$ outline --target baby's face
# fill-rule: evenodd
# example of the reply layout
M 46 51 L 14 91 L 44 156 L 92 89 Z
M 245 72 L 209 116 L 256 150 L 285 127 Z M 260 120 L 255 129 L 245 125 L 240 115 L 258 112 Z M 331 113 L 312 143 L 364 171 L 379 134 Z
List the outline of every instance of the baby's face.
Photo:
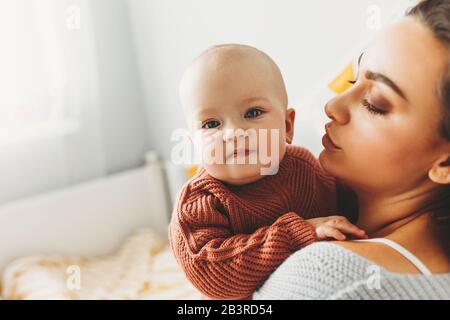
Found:
M 208 56 L 199 58 L 188 70 L 183 78 L 180 89 L 181 101 L 186 114 L 196 150 L 200 151 L 203 165 L 210 175 L 229 184 L 239 185 L 253 182 L 267 175 L 276 173 L 279 162 L 285 154 L 286 142 L 291 143 L 295 113 L 293 109 L 287 109 L 284 87 L 273 70 L 273 66 L 261 56 L 257 55 L 235 53 L 231 52 L 221 56 L 213 53 Z

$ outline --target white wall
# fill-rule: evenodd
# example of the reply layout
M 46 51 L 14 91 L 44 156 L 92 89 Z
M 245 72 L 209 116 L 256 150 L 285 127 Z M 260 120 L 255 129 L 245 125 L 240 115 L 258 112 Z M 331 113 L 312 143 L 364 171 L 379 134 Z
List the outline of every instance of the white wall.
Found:
M 167 158 L 170 154 L 170 137 L 173 129 L 185 126 L 177 96 L 178 82 L 184 69 L 195 56 L 211 45 L 221 43 L 243 43 L 255 46 L 270 54 L 281 68 L 286 82 L 291 106 L 301 108 L 300 101 L 324 82 L 326 77 L 342 63 L 357 44 L 374 32 L 366 27 L 368 5 L 379 5 L 382 21 L 389 14 L 391 7 L 397 2 L 390 0 L 348 0 L 344 1 L 322 0 L 317 1 L 233 0 L 222 1 L 202 0 L 127 0 L 143 95 L 147 112 L 149 144 Z M 312 136 L 307 119 L 297 119 L 297 140 L 308 146 L 320 145 L 320 137 Z
M 79 131 L 39 138 L 34 141 L 0 148 L 0 203 L 10 201 L 99 177 L 143 164 L 145 152 L 152 148 L 168 160 L 173 143 L 169 140 L 173 130 L 185 126 L 178 98 L 178 83 L 183 71 L 193 58 L 206 48 L 219 43 L 243 43 L 255 46 L 267 52 L 279 65 L 285 77 L 291 106 L 298 109 L 296 141 L 311 149 L 320 148 L 320 137 L 302 112 L 302 101 L 319 86 L 324 84 L 326 77 L 342 63 L 354 47 L 373 33 L 366 25 L 368 5 L 379 5 L 382 21 L 390 12 L 391 7 L 401 0 L 347 0 L 343 1 L 255 0 L 70 0 L 8 0 L 2 4 L 18 4 L 22 6 L 18 12 L 24 21 L 32 1 L 39 7 L 44 3 L 53 7 L 59 27 L 56 31 L 63 40 L 62 56 L 67 68 L 67 91 L 62 92 L 69 114 L 73 113 L 80 122 Z M 71 5 L 80 5 L 82 28 L 77 31 L 70 31 L 65 28 L 66 8 Z M 9 63 L 1 54 L 12 47 L 5 36 L 1 42 L 0 62 Z M 0 31 L 20 39 L 20 35 L 6 23 Z M 20 52 L 37 52 L 29 40 L 28 49 Z M 323 113 L 323 106 L 318 106 L 317 113 Z M 10 15 L 7 10 L 0 10 L 0 14 Z M 13 16 L 12 21 L 21 22 Z M 5 84 L 10 82 L 7 75 Z
M 108 174 L 135 167 L 144 164 L 145 152 L 149 149 L 147 132 L 146 111 L 144 107 L 140 90 L 138 68 L 136 64 L 135 55 L 126 3 L 122 0 L 88 0 L 91 6 L 95 49 L 97 57 L 101 111 L 101 122 L 103 145 L 105 152 L 105 164 Z
M 48 115 L 39 109 L 39 105 L 33 95 L 35 91 L 42 95 L 55 90 L 55 94 L 42 102 L 48 108 L 60 108 L 67 119 L 76 122 L 75 129 L 54 130 L 48 126 L 43 126 L 43 135 L 36 130 L 30 130 L 30 137 L 7 144 L 0 143 L 0 203 L 11 201 L 89 180 L 144 164 L 144 154 L 150 147 L 147 143 L 146 113 L 141 96 L 134 50 L 132 43 L 126 4 L 123 0 L 1 0 L 0 5 L 0 35 L 6 34 L 10 37 L 0 37 L 0 69 L 5 71 L 0 74 L 0 84 L 17 84 L 17 93 L 12 95 L 12 104 L 0 94 L 0 109 L 14 105 L 32 114 L 39 113 L 40 118 L 51 118 L 50 110 Z M 66 27 L 67 9 L 71 6 L 80 7 L 80 29 L 71 30 Z M 9 130 L 6 135 L 14 141 L 13 131 Z M 14 69 L 8 73 L 5 67 L 11 65 Z M 3 86 L 8 93 L 15 91 Z M 32 111 L 27 111 L 22 105 L 26 106 Z

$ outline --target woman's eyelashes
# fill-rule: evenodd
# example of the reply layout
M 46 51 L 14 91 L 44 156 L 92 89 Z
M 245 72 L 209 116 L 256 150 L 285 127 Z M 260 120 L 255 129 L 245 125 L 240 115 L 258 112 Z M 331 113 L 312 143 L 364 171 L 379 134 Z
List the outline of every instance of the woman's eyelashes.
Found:
M 379 108 L 373 104 L 368 101 L 367 99 L 363 99 L 362 104 L 367 110 L 370 113 L 377 115 L 383 115 L 387 113 L 387 111 Z
M 253 108 L 252 108 L 245 113 L 244 118 L 256 118 L 260 116 L 264 113 L 260 108 L 256 107 L 255 107 Z
M 364 98 L 362 102 L 362 105 L 366 108 L 369 113 L 376 115 L 384 115 L 388 112 L 387 111 L 378 107 L 374 104 L 369 102 L 370 101 L 366 98 Z M 357 78 L 354 80 L 348 80 L 349 83 L 353 85 L 354 84 L 357 82 Z

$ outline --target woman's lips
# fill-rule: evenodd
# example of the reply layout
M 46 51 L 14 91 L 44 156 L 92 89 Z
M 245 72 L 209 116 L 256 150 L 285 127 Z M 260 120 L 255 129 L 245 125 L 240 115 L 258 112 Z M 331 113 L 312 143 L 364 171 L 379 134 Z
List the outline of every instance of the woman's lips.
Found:
M 329 130 L 330 125 L 328 123 L 325 127 L 326 134 L 324 135 L 322 139 L 322 143 L 324 146 L 326 148 L 338 150 L 342 150 L 341 149 L 338 145 L 336 145 L 330 135 Z

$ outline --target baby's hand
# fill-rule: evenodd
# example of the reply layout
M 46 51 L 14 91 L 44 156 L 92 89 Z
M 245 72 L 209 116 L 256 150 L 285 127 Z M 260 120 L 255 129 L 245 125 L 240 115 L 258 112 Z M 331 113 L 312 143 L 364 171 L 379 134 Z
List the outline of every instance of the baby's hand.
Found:
M 368 238 L 368 237 L 364 230 L 361 229 L 349 222 L 348 219 L 342 216 L 331 216 L 327 217 L 314 218 L 306 220 L 310 223 L 315 227 L 316 233 L 318 240 L 325 240 L 331 238 L 342 241 L 346 239 L 345 234 L 351 235 L 355 237 L 362 238 Z

